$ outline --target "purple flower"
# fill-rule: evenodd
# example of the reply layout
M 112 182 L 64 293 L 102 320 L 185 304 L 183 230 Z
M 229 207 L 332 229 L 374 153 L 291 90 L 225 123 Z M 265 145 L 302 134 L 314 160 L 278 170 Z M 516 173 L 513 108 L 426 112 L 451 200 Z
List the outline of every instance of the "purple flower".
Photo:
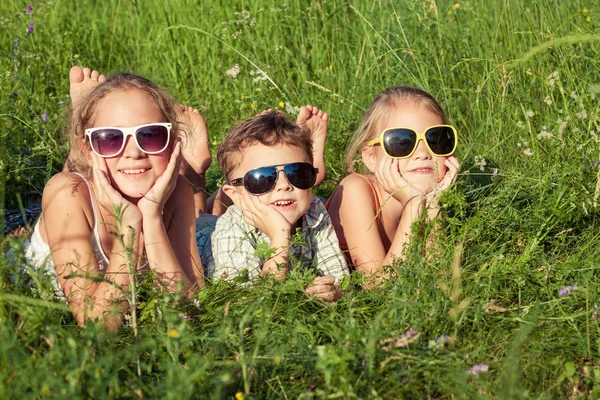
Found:
M 26 31 L 26 36 L 29 36 L 34 30 L 34 23 L 32 22 L 30 22 L 28 26 L 27 33 Z
M 481 373 L 485 373 L 489 371 L 489 366 L 486 364 L 479 364 L 475 365 L 465 372 L 470 375 L 477 375 Z
M 405 334 L 406 337 L 409 338 L 413 336 L 418 332 L 411 327 Z
M 188 320 L 190 317 L 189 316 L 184 314 L 180 314 L 181 319 L 186 320 Z
M 41 118 L 43 122 L 47 122 L 49 119 L 48 115 L 46 115 L 48 114 L 44 112 L 43 114 L 42 112 Z
M 28 4 L 27 9 L 26 15 L 29 16 L 30 16 L 33 10 L 33 8 L 32 4 Z
M 575 285 L 576 286 L 566 286 L 559 290 L 559 296 L 562 297 L 566 296 L 570 294 L 578 289 L 579 288 Z
M 435 340 L 435 343 L 440 344 L 442 344 L 450 342 L 452 338 L 448 335 L 444 335 L 439 337 L 438 336 Z
M 498 168 L 494 168 L 492 171 L 492 173 L 491 180 L 495 180 L 494 179 L 497 175 L 499 171 L 499 169 Z

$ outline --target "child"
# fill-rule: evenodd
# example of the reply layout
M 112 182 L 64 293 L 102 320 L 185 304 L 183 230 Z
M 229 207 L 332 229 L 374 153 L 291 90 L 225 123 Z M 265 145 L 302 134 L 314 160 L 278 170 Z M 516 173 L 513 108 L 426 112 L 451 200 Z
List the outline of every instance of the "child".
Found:
M 425 91 L 410 87 L 392 87 L 377 96 L 367 111 L 349 146 L 345 167 L 352 174 L 344 178 L 326 204 L 343 249 L 348 249 L 351 261 L 357 270 L 367 276 L 380 275 L 383 265 L 391 265 L 395 258 L 402 258 L 404 247 L 411 241 L 411 225 L 426 213 L 426 219 L 431 220 L 439 216 L 439 195 L 455 181 L 460 164 L 453 155 L 457 142 L 456 130 L 447 124 L 443 110 L 434 98 Z M 368 173 L 363 175 L 354 173 L 355 158 L 359 150 Z
M 234 203 L 217 222 L 215 230 L 205 247 L 203 259 L 209 274 L 218 279 L 231 279 L 246 268 L 252 280 L 259 276 L 272 275 L 278 279 L 284 279 L 293 259 L 307 267 L 315 269 L 319 275 L 305 291 L 322 300 L 333 301 L 339 297 L 336 281 L 349 273 L 329 217 L 320 200 L 312 195 L 311 189 L 316 182 L 318 171 L 313 167 L 311 134 L 306 127 L 298 125 L 280 112 L 268 111 L 239 123 L 224 139 L 218 150 L 218 162 L 228 182 L 223 187 L 223 191 Z M 264 241 L 275 252 L 269 257 L 256 254 L 257 247 Z M 299 229 L 305 245 L 291 242 L 293 234 Z
M 185 295 L 204 286 L 203 270 L 195 242 L 195 210 L 193 194 L 188 181 L 178 174 L 181 161 L 180 125 L 175 104 L 159 87 L 144 78 L 129 74 L 116 74 L 95 87 L 89 95 L 74 99 L 70 138 L 71 146 L 70 167 L 78 172 L 64 171 L 54 176 L 45 187 L 42 200 L 42 216 L 36 225 L 27 254 L 32 263 L 55 277 L 58 295 L 64 295 L 78 323 L 82 325 L 88 320 L 100 319 L 111 330 L 120 325 L 127 303 L 125 297 L 131 282 L 128 263 L 137 269 L 152 269 L 170 292 L 176 292 L 181 287 Z M 198 114 L 186 111 L 179 114 L 187 119 L 186 124 L 191 125 Z

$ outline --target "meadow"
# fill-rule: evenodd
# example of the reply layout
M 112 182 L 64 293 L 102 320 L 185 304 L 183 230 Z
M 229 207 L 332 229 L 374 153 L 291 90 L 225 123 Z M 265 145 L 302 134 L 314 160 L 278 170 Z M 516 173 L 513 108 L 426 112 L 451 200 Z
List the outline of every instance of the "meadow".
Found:
M 536 0 L 260 1 L 175 0 L 35 1 L 0 1 L 0 208 L 16 209 L 40 201 L 43 184 L 61 168 L 66 156 L 65 115 L 69 107 L 68 72 L 72 65 L 90 66 L 103 72 L 128 71 L 139 73 L 166 87 L 181 102 L 198 108 L 206 119 L 213 151 L 234 123 L 269 107 L 294 114 L 299 106 L 313 103 L 330 113 L 326 181 L 314 192 L 326 197 L 346 174 L 343 165 L 345 146 L 372 99 L 387 86 L 410 85 L 424 88 L 438 99 L 461 136 L 457 154 L 463 165 L 457 184 L 443 197 L 444 217 L 438 258 L 422 257 L 422 242 L 412 243 L 407 260 L 394 265 L 398 278 L 375 290 L 362 290 L 359 276 L 343 283 L 344 297 L 333 306 L 306 298 L 302 291 L 312 277 L 296 272 L 285 282 L 264 282 L 249 288 L 241 282 L 213 284 L 189 302 L 141 283 L 136 325 L 112 334 L 93 324 L 79 329 L 66 306 L 50 299 L 44 277 L 37 277 L 32 287 L 23 275 L 23 237 L 1 237 L 0 251 L 13 250 L 17 263 L 0 258 L 0 398 L 269 398 L 596 398 L 600 396 L 600 303 L 598 283 L 600 264 L 600 99 L 600 5 L 598 0 Z M 224 181 L 214 160 L 208 174 L 209 192 Z

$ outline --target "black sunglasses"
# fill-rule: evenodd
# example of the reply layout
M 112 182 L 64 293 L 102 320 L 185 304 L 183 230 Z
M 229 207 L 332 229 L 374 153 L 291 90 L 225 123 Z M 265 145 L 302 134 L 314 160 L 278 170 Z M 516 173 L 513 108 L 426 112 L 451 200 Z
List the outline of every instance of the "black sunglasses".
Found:
M 276 185 L 281 169 L 283 171 L 289 183 L 299 189 L 309 189 L 313 187 L 316 181 L 318 170 L 312 164 L 304 162 L 293 163 L 267 166 L 251 170 L 245 174 L 244 178 L 237 178 L 230 181 L 229 183 L 234 186 L 244 186 L 247 191 L 254 195 L 261 195 L 270 192 Z
M 376 138 L 368 142 L 366 146 L 371 146 L 381 144 L 386 154 L 392 158 L 407 158 L 412 156 L 417 148 L 419 140 L 423 140 L 431 153 L 436 156 L 448 156 L 453 154 L 456 149 L 458 138 L 457 130 L 453 126 L 447 125 L 437 125 L 429 128 L 424 132 L 420 133 L 411 128 L 395 127 L 386 129 Z

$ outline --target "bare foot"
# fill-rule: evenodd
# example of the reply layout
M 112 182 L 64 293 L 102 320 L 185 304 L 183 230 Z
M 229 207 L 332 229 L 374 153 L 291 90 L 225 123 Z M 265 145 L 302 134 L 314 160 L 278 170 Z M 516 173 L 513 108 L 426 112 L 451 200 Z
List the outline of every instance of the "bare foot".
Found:
M 211 155 L 209 147 L 209 140 L 205 121 L 197 109 L 179 104 L 179 119 L 183 133 L 181 137 L 182 141 L 182 149 L 183 161 L 181 165 L 180 174 L 184 175 L 190 182 L 193 188 L 196 207 L 196 212 L 206 212 L 206 184 L 205 173 L 211 163 Z
M 328 128 L 328 114 L 316 107 L 311 105 L 301 107 L 296 123 L 305 125 L 310 130 L 313 147 L 313 156 L 314 166 L 319 169 L 315 185 L 319 185 L 325 178 L 325 173 L 324 154 Z
M 91 93 L 94 88 L 106 80 L 105 76 L 94 70 L 93 71 L 86 67 L 82 69 L 80 66 L 73 66 L 70 71 L 69 75 L 70 87 L 70 93 L 73 109 L 75 109 L 88 94 Z

